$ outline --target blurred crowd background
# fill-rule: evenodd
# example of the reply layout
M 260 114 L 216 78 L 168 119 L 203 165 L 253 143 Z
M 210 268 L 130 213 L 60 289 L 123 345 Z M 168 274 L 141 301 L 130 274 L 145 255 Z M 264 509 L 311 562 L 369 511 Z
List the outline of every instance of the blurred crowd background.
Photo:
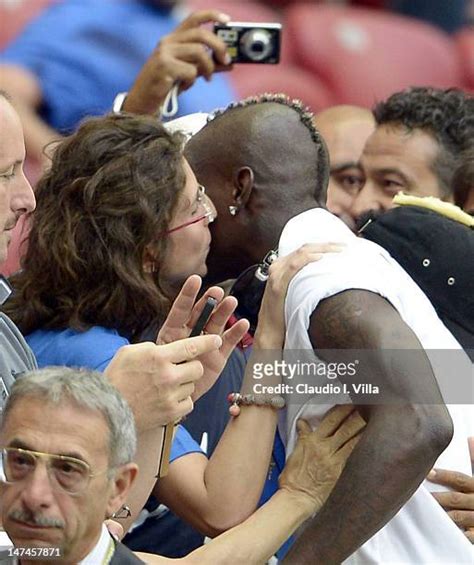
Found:
M 0 86 L 19 100 L 23 100 L 28 116 L 22 113 L 28 154 L 27 173 L 33 185 L 39 174 L 43 148 L 55 135 L 72 132 L 83 117 L 103 114 L 112 108 L 114 98 L 119 92 L 129 90 L 142 66 L 162 37 L 172 32 L 182 19 L 196 10 L 216 9 L 229 14 L 234 21 L 279 22 L 283 24 L 281 64 L 277 65 L 235 65 L 231 73 L 216 73 L 208 86 L 201 77 L 191 89 L 179 97 L 181 114 L 209 110 L 224 106 L 230 101 L 265 92 L 282 92 L 300 100 L 316 113 L 333 105 L 350 104 L 370 108 L 378 101 L 409 86 L 460 87 L 468 91 L 474 91 L 474 0 L 100 0 L 0 0 Z M 17 237 L 15 236 L 4 272 L 9 273 L 18 267 Z
M 282 63 L 278 66 L 241 66 L 228 76 L 238 98 L 264 91 L 283 91 L 302 100 L 315 112 L 335 104 L 348 103 L 371 107 L 375 101 L 413 84 L 443 87 L 455 86 L 474 89 L 474 0 L 308 0 L 185 0 L 182 4 L 189 10 L 215 8 L 228 13 L 234 20 L 262 22 L 279 21 L 284 25 Z M 28 23 L 52 4 L 69 0 L 0 0 L 0 48 L 4 49 L 24 28 Z M 119 3 L 128 0 L 115 0 Z

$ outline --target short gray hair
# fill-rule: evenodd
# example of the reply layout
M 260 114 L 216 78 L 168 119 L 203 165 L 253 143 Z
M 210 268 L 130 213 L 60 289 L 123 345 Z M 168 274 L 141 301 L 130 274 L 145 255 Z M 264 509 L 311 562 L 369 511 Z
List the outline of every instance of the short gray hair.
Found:
M 104 375 L 98 372 L 85 369 L 62 367 L 51 367 L 26 373 L 17 378 L 12 388 L 2 416 L 2 427 L 9 413 L 17 402 L 26 397 L 41 398 L 55 405 L 60 405 L 65 401 L 70 401 L 79 407 L 97 411 L 102 414 L 108 424 L 109 432 L 109 466 L 113 468 L 133 461 L 135 455 L 137 442 L 135 424 L 131 409 L 116 389 L 109 383 Z

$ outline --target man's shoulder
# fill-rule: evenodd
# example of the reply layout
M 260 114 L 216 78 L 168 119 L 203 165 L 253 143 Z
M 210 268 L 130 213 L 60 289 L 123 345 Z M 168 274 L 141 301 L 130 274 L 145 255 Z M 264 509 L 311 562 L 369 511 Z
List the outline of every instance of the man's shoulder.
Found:
M 10 392 L 10 390 L 16 378 L 24 372 L 36 369 L 37 365 L 34 356 L 17 327 L 6 315 L 0 312 L 0 413 Z
M 0 330 L 1 334 L 3 334 L 7 336 L 11 336 L 15 339 L 19 341 L 23 341 L 23 337 L 19 329 L 14 323 L 7 315 L 0 311 Z
M 311 302 L 314 308 L 321 301 L 334 295 L 353 289 L 370 291 L 385 297 L 393 291 L 395 282 L 400 281 L 401 275 L 399 265 L 394 265 L 386 253 L 375 245 L 366 245 L 368 242 L 355 238 L 347 241 L 341 241 L 345 247 L 339 252 L 325 254 L 321 260 L 308 264 L 294 276 L 288 290 L 286 302 L 294 310 L 304 303 Z M 339 243 L 339 240 L 332 238 L 331 240 Z
M 36 368 L 36 364 L 33 353 L 27 344 L 21 333 L 14 323 L 4 314 L 0 312 L 0 370 L 3 374 L 3 366 L 19 370 L 16 372 L 23 372 L 28 370 L 32 370 Z
M 321 260 L 310 263 L 295 275 L 288 289 L 288 295 L 293 294 L 298 287 L 310 288 L 314 291 L 318 289 L 326 295 L 326 286 L 335 286 L 334 292 L 340 292 L 346 288 L 358 288 L 367 284 L 368 290 L 374 290 L 371 282 L 380 270 L 387 268 L 389 262 L 388 253 L 377 245 L 357 237 L 349 229 L 340 219 L 321 208 L 315 208 L 306 211 L 292 218 L 286 225 L 282 233 L 279 244 L 279 256 L 285 256 L 307 243 L 321 243 L 333 242 L 343 245 L 341 252 L 325 253 Z M 319 281 L 315 287 L 315 279 Z

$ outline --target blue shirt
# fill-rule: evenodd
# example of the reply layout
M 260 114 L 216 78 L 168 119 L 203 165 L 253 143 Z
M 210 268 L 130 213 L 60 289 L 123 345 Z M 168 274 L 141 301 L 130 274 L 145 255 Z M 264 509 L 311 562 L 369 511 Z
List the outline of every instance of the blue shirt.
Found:
M 37 77 L 43 94 L 43 105 L 40 111 L 42 118 L 54 128 L 63 133 L 73 131 L 84 117 L 103 114 L 111 110 L 114 98 L 120 92 L 129 90 L 141 68 L 163 36 L 169 34 L 179 23 L 172 13 L 147 1 L 87 0 L 65 0 L 54 4 L 28 25 L 24 31 L 9 45 L 0 57 L 0 62 L 22 66 L 29 70 Z M 199 78 L 193 87 L 179 96 L 179 115 L 202 111 L 210 111 L 218 107 L 226 106 L 235 96 L 224 73 L 213 75 L 211 84 Z
M 35 354 L 39 367 L 56 366 L 83 367 L 103 372 L 120 347 L 130 344 L 127 339 L 119 335 L 117 331 L 97 326 L 83 332 L 70 329 L 60 330 L 37 330 L 26 337 L 26 341 Z M 170 453 L 170 462 L 190 453 L 203 453 L 199 445 L 190 435 L 184 427 L 180 425 L 177 429 Z

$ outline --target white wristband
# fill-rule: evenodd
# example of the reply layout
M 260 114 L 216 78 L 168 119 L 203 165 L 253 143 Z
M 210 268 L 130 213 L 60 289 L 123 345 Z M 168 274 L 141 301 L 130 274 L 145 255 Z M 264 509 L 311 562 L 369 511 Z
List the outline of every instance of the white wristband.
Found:
M 175 116 L 178 110 L 178 84 L 175 84 L 168 93 L 166 97 L 163 105 L 158 112 L 158 117 L 161 118 L 161 117 L 170 118 Z M 114 100 L 112 107 L 112 112 L 115 114 L 120 114 L 123 110 L 123 106 L 129 92 L 122 92 L 117 94 Z
M 164 102 L 160 112 L 160 117 L 171 118 L 175 116 L 178 111 L 178 92 L 179 88 L 178 83 L 175 83 L 170 90 L 167 95 Z
M 126 98 L 128 94 L 128 92 L 121 92 L 115 97 L 112 108 L 112 112 L 115 114 L 118 114 L 122 112 L 122 109 Z

